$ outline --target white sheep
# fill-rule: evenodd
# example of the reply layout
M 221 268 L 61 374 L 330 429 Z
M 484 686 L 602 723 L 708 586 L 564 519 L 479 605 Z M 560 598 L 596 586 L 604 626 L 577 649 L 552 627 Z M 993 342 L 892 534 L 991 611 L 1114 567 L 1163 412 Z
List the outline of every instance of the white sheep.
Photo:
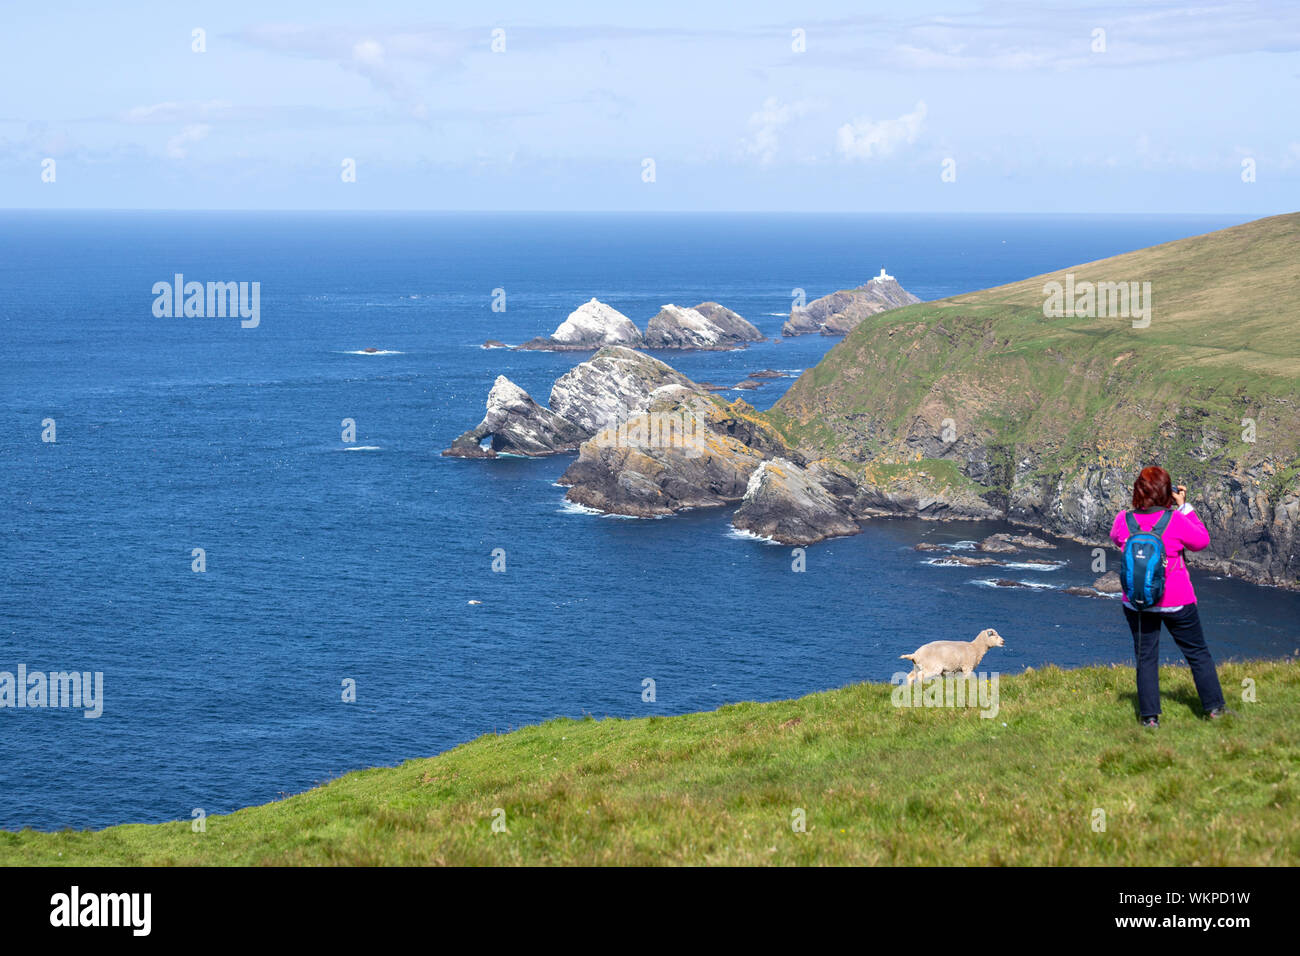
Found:
M 1004 646 L 1004 639 L 994 629 L 984 629 L 971 642 L 949 641 L 933 641 L 922 646 L 911 654 L 900 655 L 900 659 L 907 659 L 913 662 L 914 668 L 908 675 L 909 687 L 914 681 L 958 671 L 967 677 L 975 669 L 990 648 Z

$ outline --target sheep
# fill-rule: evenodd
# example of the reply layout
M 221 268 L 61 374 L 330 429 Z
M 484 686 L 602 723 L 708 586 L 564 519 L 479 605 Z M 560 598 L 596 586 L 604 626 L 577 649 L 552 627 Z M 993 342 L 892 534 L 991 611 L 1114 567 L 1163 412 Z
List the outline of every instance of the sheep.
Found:
M 900 655 L 900 659 L 907 659 L 913 661 L 914 669 L 907 675 L 909 687 L 914 681 L 957 671 L 968 677 L 990 648 L 1004 646 L 1004 640 L 995 629 L 984 629 L 971 642 L 949 641 L 933 641 L 922 646 L 911 654 Z

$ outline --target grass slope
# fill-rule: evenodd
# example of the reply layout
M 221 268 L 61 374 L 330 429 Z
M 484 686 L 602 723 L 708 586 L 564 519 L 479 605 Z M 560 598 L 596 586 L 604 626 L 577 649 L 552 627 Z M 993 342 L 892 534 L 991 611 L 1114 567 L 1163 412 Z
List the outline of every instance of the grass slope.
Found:
M 1202 719 L 1187 668 L 1163 669 L 1164 726 L 1157 732 L 1142 731 L 1133 717 L 1133 670 L 1126 668 L 1046 669 L 1000 679 L 1000 714 L 987 720 L 975 710 L 892 707 L 890 685 L 860 684 L 791 701 L 733 704 L 710 713 L 630 720 L 557 720 L 504 735 L 487 735 L 434 758 L 358 772 L 286 800 L 208 819 L 206 833 L 194 834 L 189 821 L 85 831 L 0 833 L 0 864 L 1044 864 L 1291 865 L 1300 860 L 1300 735 L 1300 666 L 1287 661 L 1229 664 L 1220 670 L 1230 700 L 1245 677 L 1254 680 L 1259 702 L 1234 704 L 1241 716 L 1214 725 Z M 492 833 L 495 808 L 504 809 L 508 833 Z M 807 832 L 793 832 L 792 813 L 806 811 Z M 1093 831 L 1096 809 L 1105 811 L 1105 832 Z

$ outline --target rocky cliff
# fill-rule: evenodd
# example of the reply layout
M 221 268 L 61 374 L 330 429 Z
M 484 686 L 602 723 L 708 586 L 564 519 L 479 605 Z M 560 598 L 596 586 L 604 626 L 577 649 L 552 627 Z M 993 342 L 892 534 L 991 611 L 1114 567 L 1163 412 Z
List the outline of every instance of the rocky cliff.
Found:
M 860 484 L 859 504 L 896 512 L 998 516 L 1092 544 L 1105 545 L 1114 514 L 1128 504 L 1137 470 L 1159 463 L 1184 485 L 1211 533 L 1211 546 L 1190 564 L 1289 588 L 1300 585 L 1296 522 L 1300 514 L 1300 334 L 1300 216 L 1292 213 L 1083 265 L 996 289 L 868 316 L 798 381 L 767 416 L 791 446 L 809 458 L 830 457 Z M 1052 308 L 1059 286 L 1076 290 L 1076 297 L 1064 311 Z
M 843 500 L 836 498 L 818 478 L 823 478 L 817 465 L 804 468 L 785 458 L 774 458 L 762 462 L 751 474 L 740 506 L 732 518 L 733 527 L 785 544 L 809 544 L 832 537 L 856 534 L 861 530 Z

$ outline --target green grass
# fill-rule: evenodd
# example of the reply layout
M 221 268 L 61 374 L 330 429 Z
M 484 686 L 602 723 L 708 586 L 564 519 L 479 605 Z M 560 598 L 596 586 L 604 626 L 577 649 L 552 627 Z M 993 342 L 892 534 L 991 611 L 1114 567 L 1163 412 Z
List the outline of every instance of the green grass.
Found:
M 189 821 L 85 831 L 0 833 L 0 864 L 252 864 L 845 864 L 1294 865 L 1300 857 L 1300 666 L 1283 661 L 1234 663 L 1220 667 L 1225 693 L 1241 716 L 1214 723 L 1202 720 L 1187 668 L 1163 669 L 1164 725 L 1157 733 L 1138 728 L 1133 713 L 1133 671 L 1128 668 L 1047 669 L 1000 678 L 1000 711 L 994 719 L 981 718 L 977 709 L 895 708 L 888 684 L 859 684 L 790 701 L 732 704 L 710 713 L 628 720 L 556 720 L 503 735 L 487 735 L 434 758 L 355 773 L 279 802 L 206 819 L 206 833 L 193 833 Z M 1244 678 L 1255 681 L 1258 703 L 1237 703 Z M 494 809 L 504 809 L 507 833 L 492 832 Z M 792 831 L 794 810 L 806 813 L 806 833 Z M 1097 809 L 1105 812 L 1105 832 L 1092 829 Z

